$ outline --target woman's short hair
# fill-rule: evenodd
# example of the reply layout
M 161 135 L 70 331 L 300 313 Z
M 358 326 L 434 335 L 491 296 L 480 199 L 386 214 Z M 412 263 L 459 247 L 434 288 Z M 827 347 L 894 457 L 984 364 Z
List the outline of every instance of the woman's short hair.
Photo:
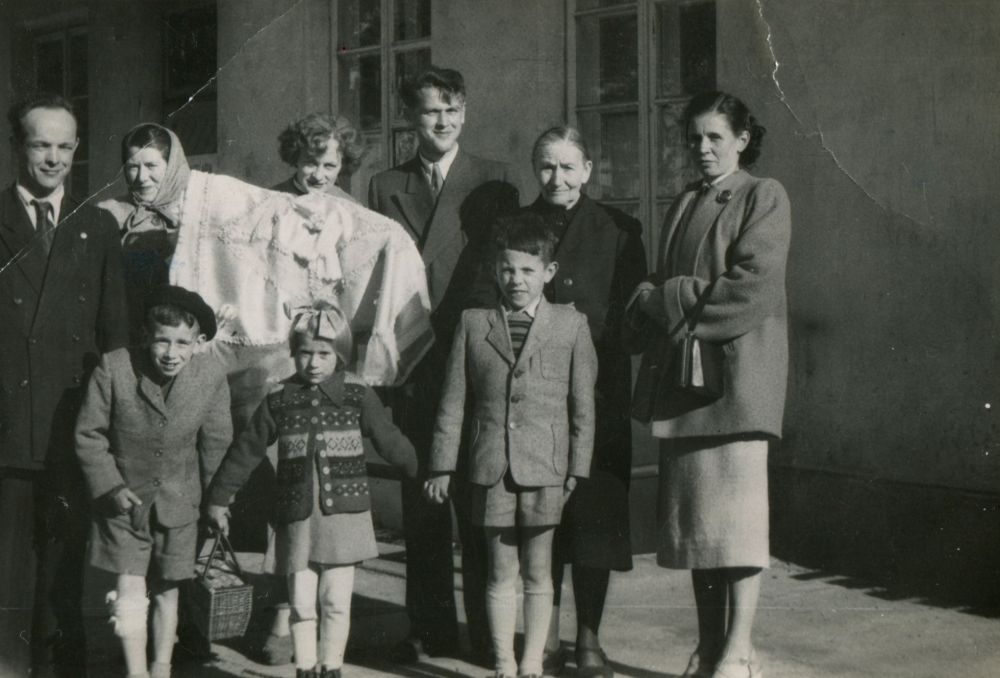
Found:
M 130 149 L 152 147 L 160 151 L 165 161 L 169 160 L 171 145 L 171 138 L 165 129 L 158 125 L 148 123 L 139 125 L 128 132 L 123 138 L 121 144 L 121 156 L 123 165 L 131 157 Z
M 492 243 L 493 261 L 497 260 L 505 250 L 519 251 L 539 257 L 546 265 L 552 262 L 558 242 L 558 238 L 541 215 L 528 211 L 522 211 L 515 214 L 500 218 L 494 226 Z
M 588 149 L 579 130 L 574 127 L 567 125 L 560 125 L 549 128 L 538 137 L 533 145 L 531 159 L 533 166 L 544 148 L 554 143 L 561 142 L 567 142 L 579 149 L 585 161 L 591 160 L 590 154 Z
M 459 71 L 452 69 L 446 69 L 432 65 L 411 79 L 405 80 L 400 89 L 400 96 L 404 104 L 408 109 L 413 110 L 420 102 L 420 90 L 427 88 L 432 88 L 440 91 L 445 102 L 450 103 L 454 100 L 464 103 L 466 96 L 466 90 L 463 76 Z
M 349 175 L 357 169 L 364 154 L 365 149 L 361 135 L 346 117 L 323 112 L 313 112 L 286 127 L 278 136 L 280 157 L 288 165 L 296 167 L 304 155 L 308 158 L 318 158 L 326 152 L 331 138 L 337 142 L 341 160 L 341 174 Z
M 351 363 L 353 348 L 353 338 L 349 322 L 342 312 L 337 308 L 332 306 L 317 312 L 307 312 L 300 323 L 300 316 L 293 319 L 292 328 L 289 334 L 289 346 L 293 357 L 305 340 L 325 341 L 331 344 L 338 358 L 338 369 L 346 368 Z M 335 337 L 331 339 L 324 337 L 318 336 L 322 322 L 321 313 L 326 315 L 332 326 Z
M 751 167 L 760 156 L 762 141 L 767 129 L 758 123 L 744 102 L 735 96 L 724 92 L 713 91 L 699 94 L 692 98 L 683 114 L 684 130 L 688 128 L 693 119 L 707 113 L 717 113 L 724 116 L 735 135 L 747 130 L 749 137 L 749 141 L 745 149 L 740 154 L 739 161 L 740 167 Z

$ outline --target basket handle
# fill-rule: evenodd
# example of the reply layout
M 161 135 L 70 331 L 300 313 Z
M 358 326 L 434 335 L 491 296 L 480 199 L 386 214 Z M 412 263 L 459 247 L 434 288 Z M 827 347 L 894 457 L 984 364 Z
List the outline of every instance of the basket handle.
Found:
M 219 553 L 219 559 L 224 565 L 227 561 L 227 555 L 228 555 L 237 575 L 243 578 L 244 576 L 242 569 L 239 564 L 236 554 L 227 537 L 221 530 L 215 530 L 215 540 L 211 552 L 205 562 L 201 577 L 205 578 L 212 562 L 215 558 L 221 547 L 221 553 Z

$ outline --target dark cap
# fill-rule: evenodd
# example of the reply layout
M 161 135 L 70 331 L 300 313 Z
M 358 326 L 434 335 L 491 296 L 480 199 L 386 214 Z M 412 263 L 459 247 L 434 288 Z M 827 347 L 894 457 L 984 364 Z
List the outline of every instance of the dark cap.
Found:
M 213 339 L 217 329 L 214 311 L 203 299 L 199 294 L 181 287 L 165 285 L 153 289 L 146 298 L 144 309 L 145 314 L 154 306 L 167 305 L 174 306 L 187 312 L 194 316 L 198 323 L 200 331 L 205 335 L 206 339 Z

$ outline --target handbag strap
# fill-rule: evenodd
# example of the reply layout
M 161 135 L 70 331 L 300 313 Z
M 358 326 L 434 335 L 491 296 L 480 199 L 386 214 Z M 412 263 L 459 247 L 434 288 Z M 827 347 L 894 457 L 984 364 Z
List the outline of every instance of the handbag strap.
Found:
M 221 547 L 220 560 L 224 565 L 227 561 L 227 555 L 229 556 L 229 560 L 233 566 L 236 574 L 242 578 L 244 577 L 242 569 L 239 564 L 236 554 L 227 537 L 221 530 L 217 530 L 214 543 L 209 555 L 205 562 L 201 577 L 205 578 L 212 563 Z

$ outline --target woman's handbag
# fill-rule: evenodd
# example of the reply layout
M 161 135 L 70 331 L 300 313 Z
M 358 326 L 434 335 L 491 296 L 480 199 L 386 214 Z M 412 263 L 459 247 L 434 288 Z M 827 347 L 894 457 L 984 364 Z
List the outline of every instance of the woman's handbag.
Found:
M 242 636 L 246 631 L 250 620 L 253 604 L 253 586 L 249 583 L 238 563 L 235 552 L 224 534 L 217 532 L 213 546 L 208 556 L 201 556 L 196 563 L 196 570 L 201 564 L 201 571 L 189 585 L 189 602 L 194 624 L 208 641 L 213 641 Z
M 678 378 L 678 385 L 685 390 L 705 398 L 715 399 L 723 395 L 722 357 L 719 353 L 720 347 L 698 339 L 689 328 L 685 334 L 680 347 Z

